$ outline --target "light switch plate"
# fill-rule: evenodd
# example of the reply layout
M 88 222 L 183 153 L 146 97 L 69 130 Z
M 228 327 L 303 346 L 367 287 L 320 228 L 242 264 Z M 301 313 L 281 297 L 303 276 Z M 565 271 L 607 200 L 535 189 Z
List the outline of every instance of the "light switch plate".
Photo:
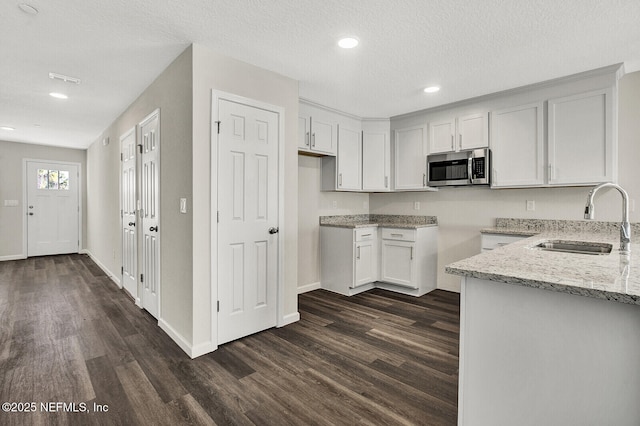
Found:
M 416 201 L 414 203 L 414 210 L 420 210 L 420 202 Z
M 526 203 L 526 210 L 529 211 L 535 211 L 535 201 L 531 200 L 527 200 Z
M 187 199 L 185 198 L 180 198 L 180 213 L 185 214 L 187 213 Z

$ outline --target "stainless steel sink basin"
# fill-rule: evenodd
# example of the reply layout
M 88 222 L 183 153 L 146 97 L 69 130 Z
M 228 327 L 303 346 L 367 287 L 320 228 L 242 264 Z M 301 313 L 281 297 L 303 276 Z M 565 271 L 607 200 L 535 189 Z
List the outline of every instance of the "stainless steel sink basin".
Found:
M 555 240 L 548 240 L 550 241 L 545 241 L 535 246 L 535 248 L 542 250 L 551 251 L 582 254 L 601 255 L 609 254 L 612 250 L 612 244 L 592 242 L 571 241 Z

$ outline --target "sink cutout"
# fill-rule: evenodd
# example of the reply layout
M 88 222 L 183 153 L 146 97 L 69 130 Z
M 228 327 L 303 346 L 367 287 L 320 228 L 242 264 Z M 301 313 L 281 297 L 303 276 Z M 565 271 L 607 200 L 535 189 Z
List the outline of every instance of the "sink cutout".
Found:
M 605 255 L 610 253 L 613 247 L 612 244 L 606 243 L 575 241 L 553 240 L 545 241 L 535 246 L 534 248 L 547 251 L 554 251 L 558 252 L 582 254 L 599 255 Z

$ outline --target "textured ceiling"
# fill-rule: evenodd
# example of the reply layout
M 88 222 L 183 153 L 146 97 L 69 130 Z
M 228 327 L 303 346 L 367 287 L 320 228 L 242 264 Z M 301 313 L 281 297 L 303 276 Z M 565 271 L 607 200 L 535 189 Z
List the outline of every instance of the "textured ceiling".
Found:
M 300 96 L 362 117 L 388 117 L 609 65 L 625 61 L 627 71 L 640 68 L 640 0 L 547 0 L 403 0 L 262 0 L 126 0 L 3 0 L 0 5 L 0 126 L 16 127 L 14 132 L 0 130 L 0 140 L 5 140 L 87 148 L 189 43 L 198 43 L 210 49 L 299 80 Z M 362 41 L 356 49 L 342 50 L 335 45 L 341 35 L 355 35 Z M 81 78 L 82 84 L 75 86 L 48 79 L 49 71 Z M 48 96 L 49 91 L 66 90 L 71 97 L 63 102 Z M 40 11 L 34 16 L 23 13 L 17 5 L 25 1 Z M 424 95 L 422 88 L 435 83 L 443 88 L 436 95 Z

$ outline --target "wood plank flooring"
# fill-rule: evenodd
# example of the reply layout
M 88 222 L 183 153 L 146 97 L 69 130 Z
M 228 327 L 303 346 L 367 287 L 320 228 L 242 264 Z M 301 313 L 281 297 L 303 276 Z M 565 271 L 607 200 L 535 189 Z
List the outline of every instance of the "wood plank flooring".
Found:
M 61 255 L 0 263 L 0 402 L 36 403 L 35 413 L 0 412 L 0 425 L 332 425 L 456 425 L 457 401 L 459 315 L 459 295 L 439 290 L 418 298 L 377 290 L 346 298 L 320 289 L 299 296 L 300 321 L 283 328 L 269 330 L 222 346 L 215 352 L 191 361 L 158 326 L 156 320 L 139 308 L 85 255 Z M 41 403 L 75 403 L 64 407 L 49 404 L 50 412 L 42 411 Z M 94 412 L 94 403 L 108 408 L 108 412 Z M 84 403 L 90 412 L 80 412 Z

